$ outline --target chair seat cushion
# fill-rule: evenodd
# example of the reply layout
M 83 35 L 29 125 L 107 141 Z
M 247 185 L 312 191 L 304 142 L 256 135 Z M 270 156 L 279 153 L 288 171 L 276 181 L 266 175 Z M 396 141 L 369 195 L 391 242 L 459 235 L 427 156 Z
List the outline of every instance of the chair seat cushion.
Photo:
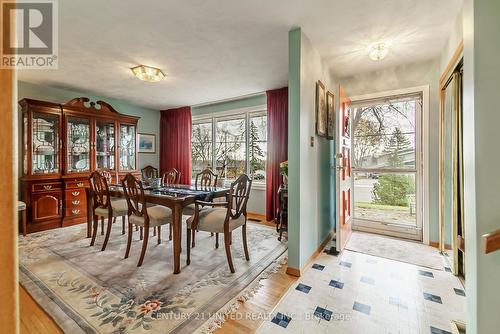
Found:
M 154 206 L 148 207 L 147 211 L 149 218 L 149 226 L 157 226 L 161 225 L 170 224 L 172 220 L 172 212 L 170 208 L 159 205 Z M 129 222 L 136 225 L 141 226 L 145 226 L 144 217 L 132 214 L 129 218 Z
M 111 198 L 112 214 L 113 218 L 114 217 L 126 216 L 128 213 L 128 207 L 127 203 L 125 199 L 115 198 Z M 104 217 L 108 217 L 108 208 L 99 207 L 95 209 L 95 215 Z
M 186 206 L 183 209 L 183 215 L 190 215 L 190 216 L 194 215 L 195 209 L 195 204 L 190 204 Z
M 21 201 L 18 201 L 18 211 L 20 211 L 25 210 L 27 206 L 26 207 L 26 203 Z
M 197 230 L 202 231 L 217 233 L 224 233 L 224 223 L 227 212 L 227 208 L 205 208 L 200 210 L 199 217 L 199 221 L 197 226 Z M 245 216 L 241 214 L 238 218 L 234 219 L 230 218 L 229 225 L 229 231 L 232 231 L 237 228 L 245 224 Z M 194 217 L 195 216 L 191 216 L 187 221 L 188 226 L 191 227 Z M 233 209 L 233 215 L 235 212 Z

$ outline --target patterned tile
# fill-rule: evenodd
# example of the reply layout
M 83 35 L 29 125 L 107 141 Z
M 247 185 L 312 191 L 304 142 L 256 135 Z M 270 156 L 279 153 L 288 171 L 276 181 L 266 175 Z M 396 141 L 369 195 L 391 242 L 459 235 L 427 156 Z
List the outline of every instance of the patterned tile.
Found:
M 360 280 L 362 283 L 371 284 L 369 285 L 374 285 L 375 283 L 375 279 L 363 276 L 363 278 L 362 276 Z
M 312 265 L 312 268 L 318 270 L 322 271 L 325 267 L 325 266 L 318 264 L 316 264 L 316 263 Z
M 299 283 L 296 288 L 296 290 L 297 290 L 304 293 L 308 294 L 310 292 L 311 288 L 310 286 L 300 283 Z
M 270 321 L 273 323 L 284 328 L 286 328 L 289 324 L 292 319 L 289 317 L 283 314 L 278 312 L 274 318 Z
M 333 312 L 327 309 L 322 308 L 318 306 L 315 310 L 314 315 L 321 319 L 325 320 L 330 321 L 331 317 Z
M 454 287 L 454 291 L 456 295 L 462 296 L 466 296 L 465 291 L 461 289 L 455 288 Z
M 442 300 L 440 296 L 434 295 L 429 293 L 425 293 L 424 291 L 423 295 L 425 300 L 427 300 L 441 304 L 442 304 Z
M 352 263 L 344 261 L 340 261 L 339 265 L 349 268 L 353 267 L 352 266 Z
M 344 284 L 345 283 L 334 280 L 331 280 L 329 284 L 332 287 L 339 289 L 343 289 L 344 285 Z
M 423 270 L 420 270 L 418 271 L 421 276 L 430 277 L 430 278 L 434 278 L 434 276 L 432 272 L 427 271 Z
M 433 334 L 452 334 L 451 332 L 441 329 L 431 326 L 430 327 L 430 333 Z
M 371 310 L 371 306 L 357 302 L 354 302 L 353 306 L 353 310 L 369 315 Z

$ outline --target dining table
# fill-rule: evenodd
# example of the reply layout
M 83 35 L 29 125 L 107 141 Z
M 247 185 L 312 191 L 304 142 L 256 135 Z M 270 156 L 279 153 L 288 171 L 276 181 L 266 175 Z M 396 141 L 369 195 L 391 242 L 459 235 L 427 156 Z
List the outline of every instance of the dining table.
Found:
M 180 262 L 182 230 L 182 214 L 183 210 L 187 205 L 195 203 L 196 200 L 210 201 L 216 198 L 226 197 L 229 192 L 230 188 L 200 186 L 192 185 L 162 185 L 155 187 L 144 185 L 144 196 L 147 203 L 155 204 L 169 207 L 172 211 L 172 231 L 174 266 L 173 274 L 180 274 Z M 87 237 L 91 238 L 93 211 L 93 198 L 90 188 L 86 188 L 87 206 Z M 113 184 L 109 186 L 110 197 L 125 197 L 122 185 Z

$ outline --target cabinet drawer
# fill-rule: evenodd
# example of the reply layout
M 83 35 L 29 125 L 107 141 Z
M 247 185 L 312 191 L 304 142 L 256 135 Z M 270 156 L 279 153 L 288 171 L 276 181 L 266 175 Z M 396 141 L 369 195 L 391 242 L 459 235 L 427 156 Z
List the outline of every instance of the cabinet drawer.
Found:
M 76 180 L 72 181 L 67 181 L 65 184 L 65 188 L 68 189 L 75 189 L 88 187 L 88 185 L 89 185 L 87 180 Z
M 84 208 L 66 208 L 65 211 L 65 217 L 73 217 L 82 216 L 86 214 L 86 209 Z
M 33 184 L 32 187 L 32 191 L 35 192 L 41 192 L 54 191 L 61 190 L 62 188 L 62 184 L 60 183 L 48 182 L 50 183 L 41 183 Z
M 84 188 L 79 188 L 75 189 L 65 190 L 65 201 L 68 201 L 79 200 L 83 203 L 86 199 L 86 193 Z
M 86 199 L 84 198 L 68 198 L 67 196 L 64 202 L 66 208 L 86 208 Z

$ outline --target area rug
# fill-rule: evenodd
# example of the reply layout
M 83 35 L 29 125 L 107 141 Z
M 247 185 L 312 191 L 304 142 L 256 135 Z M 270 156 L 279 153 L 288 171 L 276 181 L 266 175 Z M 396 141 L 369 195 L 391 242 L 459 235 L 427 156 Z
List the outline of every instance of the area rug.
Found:
M 353 232 L 346 246 L 346 249 L 353 251 L 390 259 L 439 270 L 444 270 L 444 259 L 436 248 L 419 243 L 380 235 L 353 231 Z
M 104 236 L 98 236 L 95 246 L 89 247 L 90 239 L 86 239 L 86 226 L 81 225 L 28 235 L 19 241 L 20 282 L 48 314 L 52 316 L 65 333 L 175 333 L 212 332 L 222 320 L 223 315 L 234 309 L 236 300 L 247 298 L 255 289 L 260 279 L 275 271 L 286 254 L 286 244 L 278 241 L 275 229 L 266 226 L 248 223 L 247 234 L 250 256 L 250 262 L 244 259 L 241 231 L 237 230 L 233 233 L 232 252 L 236 273 L 232 275 L 228 267 L 223 242 L 219 248 L 215 249 L 215 238 L 208 233 L 199 232 L 196 237 L 197 245 L 191 252 L 191 265 L 185 266 L 185 229 L 183 235 L 181 262 L 181 274 L 173 275 L 172 242 L 168 240 L 168 227 L 162 230 L 162 243 L 157 245 L 155 236 L 150 238 L 147 252 L 142 267 L 138 268 L 137 263 L 142 243 L 139 239 L 139 233 L 135 232 L 129 259 L 123 259 L 126 245 L 126 236 L 121 234 L 121 224 L 115 224 L 106 251 L 100 251 Z

